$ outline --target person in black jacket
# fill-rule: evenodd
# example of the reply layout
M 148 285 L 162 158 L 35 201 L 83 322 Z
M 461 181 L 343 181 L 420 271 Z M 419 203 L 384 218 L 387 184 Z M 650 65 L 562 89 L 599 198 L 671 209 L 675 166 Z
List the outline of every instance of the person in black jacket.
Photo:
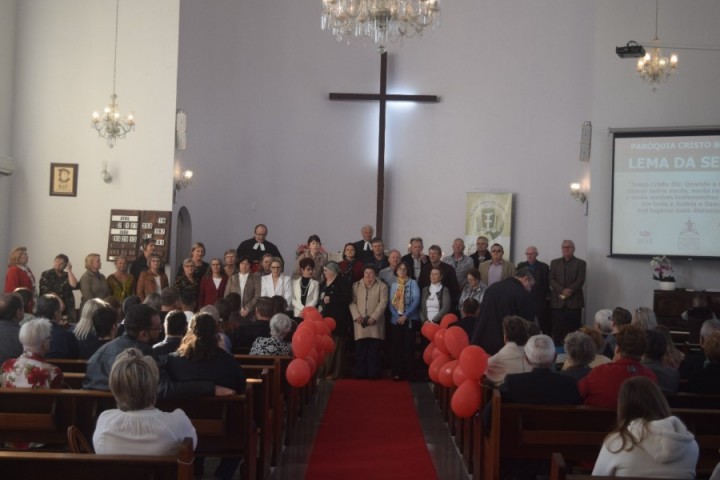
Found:
M 474 331 L 471 343 L 482 347 L 488 354 L 493 355 L 504 346 L 502 323 L 503 319 L 507 316 L 517 315 L 531 322 L 534 318 L 534 312 L 533 301 L 530 292 L 534 284 L 534 279 L 531 273 L 526 269 L 517 270 L 515 275 L 492 285 L 485 291 L 480 308 L 479 320 Z
M 156 343 L 162 326 L 158 312 L 147 305 L 141 304 L 130 307 L 126 313 L 125 324 L 125 334 L 103 345 L 88 361 L 85 377 L 83 383 L 83 389 L 110 391 L 108 382 L 112 365 L 119 354 L 129 348 L 137 348 L 145 355 L 153 355 L 152 344 Z M 233 390 L 208 380 L 198 381 L 174 382 L 168 375 L 163 362 L 158 362 L 160 373 L 160 381 L 158 387 L 158 398 L 162 399 L 176 397 L 226 395 L 235 394 Z
M 342 377 L 345 360 L 345 352 L 348 340 L 353 338 L 352 323 L 349 310 L 349 305 L 352 299 L 351 285 L 339 276 L 340 266 L 335 261 L 329 261 L 323 269 L 325 279 L 319 286 L 319 304 L 318 308 L 324 318 L 329 316 L 336 321 L 336 329 L 331 333 L 336 346 L 335 350 L 327 355 L 325 362 L 319 370 L 318 378 L 325 376 L 332 380 Z

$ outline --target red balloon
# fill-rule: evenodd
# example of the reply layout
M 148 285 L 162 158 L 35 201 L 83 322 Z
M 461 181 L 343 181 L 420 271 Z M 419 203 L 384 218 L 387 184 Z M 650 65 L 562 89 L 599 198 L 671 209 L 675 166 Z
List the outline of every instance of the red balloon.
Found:
M 324 354 L 330 353 L 334 351 L 335 349 L 335 343 L 333 339 L 328 335 L 324 335 L 323 337 L 322 335 L 322 346 L 323 344 L 322 350 Z
M 444 328 L 446 328 L 452 323 L 458 321 L 458 317 L 455 314 L 449 313 L 445 315 L 444 315 L 442 319 L 441 318 L 440 326 Z
M 439 383 L 444 386 L 449 388 L 454 386 L 453 379 L 453 373 L 459 362 L 458 360 L 451 360 L 440 367 L 438 374 Z
M 481 400 L 481 389 L 479 384 L 477 381 L 469 380 L 459 386 L 452 396 L 451 403 L 451 407 L 456 416 L 463 418 L 471 417 L 478 410 Z
M 453 372 L 453 382 L 456 387 L 458 387 L 466 381 L 470 379 L 465 373 L 460 364 L 458 364 L 455 368 Z
M 301 387 L 307 384 L 311 376 L 311 370 L 307 362 L 302 359 L 296 358 L 289 363 L 285 373 L 289 384 L 295 387 Z
M 322 316 L 316 307 L 311 306 L 303 308 L 302 312 L 302 317 L 304 321 L 311 320 L 309 321 L 321 320 Z
M 311 374 L 311 376 L 315 374 L 317 370 L 317 364 L 315 360 L 314 360 L 312 356 L 308 355 L 304 359 L 310 368 Z
M 439 328 L 435 334 L 433 341 L 438 349 L 443 353 L 448 354 L 450 350 L 448 350 L 444 339 L 447 329 L 445 328 Z
M 434 338 L 435 334 L 440 328 L 440 326 L 434 323 L 430 322 L 425 322 L 421 328 L 421 332 L 425 338 L 432 342 Z
M 454 358 L 459 358 L 460 355 L 463 349 L 469 345 L 469 340 L 466 331 L 462 328 L 454 327 L 452 328 L 448 328 L 444 336 L 445 345 L 450 353 Z
M 298 328 L 293 335 L 292 342 L 292 348 L 296 358 L 303 358 L 309 354 L 315 343 L 315 335 L 311 328 Z
M 314 361 L 315 359 L 316 364 L 320 364 L 321 362 L 319 361 L 320 355 L 320 353 L 314 346 L 310 351 L 308 355 L 309 356 L 313 358 Z
M 435 359 L 430 365 L 428 370 L 428 374 L 432 381 L 436 383 L 440 382 L 439 381 L 438 375 L 439 373 L 439 369 L 446 363 L 450 361 L 450 359 L 446 354 L 442 354 Z
M 331 332 L 335 330 L 336 326 L 336 320 L 331 317 L 325 317 L 323 320 L 328 327 L 330 331 Z
M 423 361 L 429 366 L 432 362 L 433 358 L 433 354 L 436 349 L 434 343 L 430 342 L 428 345 L 425 349 L 423 353 Z
M 460 365 L 467 377 L 473 380 L 477 380 L 485 373 L 489 356 L 482 348 L 476 345 L 471 345 L 462 350 L 459 358 L 460 362 Z
M 322 320 L 321 318 L 319 321 L 310 321 L 308 322 L 313 329 L 316 335 L 322 335 L 324 334 L 327 327 Z M 307 322 L 307 320 L 303 322 L 303 323 Z

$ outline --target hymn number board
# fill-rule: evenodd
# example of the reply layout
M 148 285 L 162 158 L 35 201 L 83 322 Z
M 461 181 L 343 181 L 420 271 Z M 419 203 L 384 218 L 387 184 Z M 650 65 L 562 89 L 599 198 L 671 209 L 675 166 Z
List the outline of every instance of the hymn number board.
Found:
M 123 255 L 127 257 L 129 262 L 133 261 L 139 254 L 143 240 L 147 238 L 155 239 L 155 252 L 161 256 L 164 262 L 168 262 L 172 212 L 164 211 L 111 210 L 111 214 L 108 244 L 107 261 L 114 261 L 118 256 Z

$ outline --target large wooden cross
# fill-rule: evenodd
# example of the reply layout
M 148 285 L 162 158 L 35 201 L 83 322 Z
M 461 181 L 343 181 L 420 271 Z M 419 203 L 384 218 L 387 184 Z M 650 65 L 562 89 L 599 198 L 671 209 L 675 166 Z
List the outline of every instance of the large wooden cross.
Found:
M 383 218 L 385 171 L 385 143 L 386 121 L 386 105 L 388 101 L 398 101 L 428 103 L 435 103 L 439 102 L 439 97 L 435 95 L 419 95 L 387 94 L 387 52 L 383 52 L 381 56 L 380 91 L 378 94 L 344 93 L 329 93 L 329 100 L 364 101 L 379 101 L 380 108 L 379 115 L 378 156 L 377 191 L 376 230 L 376 235 L 381 237 L 383 233 Z

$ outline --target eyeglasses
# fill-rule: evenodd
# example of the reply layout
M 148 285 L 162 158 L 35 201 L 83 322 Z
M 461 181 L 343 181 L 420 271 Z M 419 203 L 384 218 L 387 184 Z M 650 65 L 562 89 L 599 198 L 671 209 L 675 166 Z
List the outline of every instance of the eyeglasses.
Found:
M 274 269 L 280 269 L 283 267 L 279 266 L 272 266 L 269 268 Z

